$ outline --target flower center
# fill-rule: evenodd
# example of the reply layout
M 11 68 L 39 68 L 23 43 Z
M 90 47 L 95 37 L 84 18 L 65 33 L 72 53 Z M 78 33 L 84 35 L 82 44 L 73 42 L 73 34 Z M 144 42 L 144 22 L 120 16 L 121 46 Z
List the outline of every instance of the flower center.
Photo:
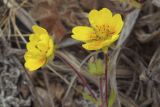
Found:
M 97 25 L 94 27 L 97 37 L 98 40 L 106 39 L 110 37 L 115 33 L 114 30 L 112 30 L 110 26 L 106 24 L 102 24 L 104 25 Z

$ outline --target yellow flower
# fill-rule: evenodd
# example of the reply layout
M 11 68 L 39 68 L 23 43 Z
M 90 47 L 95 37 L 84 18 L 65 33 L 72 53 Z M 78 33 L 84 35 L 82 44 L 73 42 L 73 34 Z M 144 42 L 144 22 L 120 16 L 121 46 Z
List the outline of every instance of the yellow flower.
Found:
M 32 28 L 34 32 L 34 33 L 29 36 L 29 41 L 26 46 L 27 47 L 27 51 L 24 56 L 25 60 L 25 67 L 30 71 L 34 71 L 43 66 L 48 62 L 48 60 L 53 58 L 55 49 L 54 43 L 51 37 L 45 29 L 39 26 L 35 25 Z
M 83 42 L 86 43 L 82 45 L 82 47 L 88 50 L 97 50 L 107 48 L 114 42 L 119 38 L 119 34 L 122 28 L 124 23 L 123 22 L 120 14 L 116 14 L 113 16 L 112 17 L 112 12 L 108 9 L 106 8 L 104 8 L 99 11 L 94 9 L 90 12 L 88 16 L 91 27 L 83 26 L 77 26 L 72 29 L 72 34 L 73 32 L 72 38 Z

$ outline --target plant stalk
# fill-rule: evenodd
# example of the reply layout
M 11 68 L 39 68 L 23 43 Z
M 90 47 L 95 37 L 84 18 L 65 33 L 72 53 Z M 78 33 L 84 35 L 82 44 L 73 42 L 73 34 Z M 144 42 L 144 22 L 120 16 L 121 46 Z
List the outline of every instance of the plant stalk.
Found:
M 105 103 L 104 101 L 103 88 L 103 77 L 100 77 L 100 84 L 99 88 L 100 86 L 100 91 L 101 103 L 100 107 L 104 107 Z
M 104 58 L 105 66 L 105 95 L 106 107 L 108 107 L 108 66 L 107 68 L 108 64 L 107 60 L 108 56 L 109 55 L 105 54 L 104 55 L 105 60 Z
M 56 51 L 56 56 L 59 58 L 65 63 L 72 68 L 74 72 L 75 72 L 82 82 L 82 83 L 88 90 L 91 96 L 97 101 L 97 99 L 95 95 L 92 90 L 88 84 L 86 80 L 81 74 L 82 73 L 78 73 L 80 72 L 67 60 L 65 58 L 62 54 L 63 53 L 57 52 Z

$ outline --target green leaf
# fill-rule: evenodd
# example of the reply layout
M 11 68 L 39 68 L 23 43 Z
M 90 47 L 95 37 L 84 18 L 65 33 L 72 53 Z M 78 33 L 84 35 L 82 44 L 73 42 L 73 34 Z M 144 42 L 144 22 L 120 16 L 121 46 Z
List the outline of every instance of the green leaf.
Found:
M 111 90 L 110 97 L 109 95 L 108 107 L 112 107 L 114 103 L 116 98 L 116 94 L 114 90 Z
M 86 92 L 83 92 L 82 94 L 84 99 L 90 101 L 95 104 L 98 102 L 91 96 Z
M 94 62 L 89 62 L 88 65 L 88 69 L 89 73 L 96 76 L 100 76 L 104 75 L 104 65 L 102 60 L 100 59 L 98 59 Z

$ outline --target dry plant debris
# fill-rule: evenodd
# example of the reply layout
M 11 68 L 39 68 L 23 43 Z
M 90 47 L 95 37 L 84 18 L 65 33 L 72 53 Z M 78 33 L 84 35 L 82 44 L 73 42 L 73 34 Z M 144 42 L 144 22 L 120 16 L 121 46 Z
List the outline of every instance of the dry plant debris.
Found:
M 115 13 L 122 13 L 125 24 L 120 38 L 115 46 L 111 49 L 109 49 L 110 59 L 109 65 L 110 77 L 109 76 L 110 89 L 114 89 L 118 95 L 114 104 L 113 107 L 159 107 L 160 103 L 160 48 L 160 0 L 135 0 L 137 1 L 141 1 L 142 7 L 138 9 L 127 4 L 125 2 L 121 3 L 117 0 L 62 0 L 1 0 L 0 3 L 0 107 L 96 107 L 91 102 L 86 100 L 82 97 L 82 93 L 86 90 L 82 85 L 81 81 L 77 77 L 73 71 L 74 70 L 80 71 L 80 72 L 86 79 L 89 83 L 96 96 L 99 96 L 98 83 L 98 78 L 88 74 L 87 69 L 87 62 L 89 58 L 97 57 L 101 58 L 102 56 L 100 52 L 94 53 L 95 52 L 86 51 L 80 47 L 79 42 L 73 41 L 70 37 L 72 27 L 79 25 L 89 25 L 87 18 L 87 13 L 94 8 L 96 9 L 107 8 L 111 9 Z M 58 44 L 59 51 L 57 51 L 54 63 L 50 63 L 46 68 L 40 69 L 36 72 L 32 74 L 28 74 L 24 68 L 24 61 L 23 57 L 25 50 L 25 44 L 28 40 L 28 36 L 31 32 L 31 26 L 36 23 L 38 23 L 45 28 L 55 37 Z M 72 67 L 72 68 L 61 59 L 62 55 Z

